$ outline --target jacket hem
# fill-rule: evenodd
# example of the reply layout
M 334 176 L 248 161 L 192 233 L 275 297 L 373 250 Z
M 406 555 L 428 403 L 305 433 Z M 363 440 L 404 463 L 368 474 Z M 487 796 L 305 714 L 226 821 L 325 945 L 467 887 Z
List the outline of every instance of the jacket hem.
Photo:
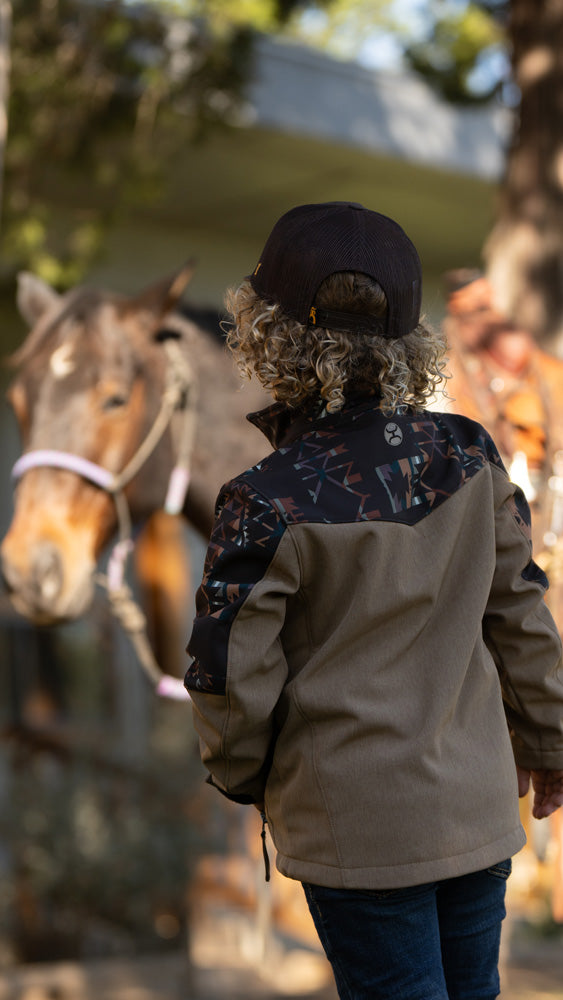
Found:
M 222 794 L 227 799 L 241 805 L 254 805 L 262 801 L 247 793 L 232 793 L 224 788 L 214 780 L 211 774 L 205 779 L 205 783 L 210 785 Z
M 496 841 L 469 852 L 447 858 L 393 865 L 368 867 L 344 868 L 300 860 L 278 853 L 276 863 L 278 870 L 287 877 L 332 888 L 367 889 L 395 889 L 453 878 L 485 869 L 517 853 L 526 844 L 526 836 L 523 828 L 520 824 L 515 830 Z

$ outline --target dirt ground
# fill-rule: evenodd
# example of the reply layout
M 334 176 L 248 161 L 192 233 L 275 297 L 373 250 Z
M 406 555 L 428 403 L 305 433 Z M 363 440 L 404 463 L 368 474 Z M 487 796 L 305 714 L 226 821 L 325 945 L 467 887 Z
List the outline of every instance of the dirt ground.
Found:
M 0 976 L 0 1000 L 221 1000 L 324 1000 L 338 1000 L 325 960 L 313 952 L 294 950 L 253 967 L 242 952 L 238 957 L 225 953 L 211 962 L 211 953 L 200 955 L 200 962 L 189 970 L 186 954 L 177 952 L 160 956 L 131 959 L 109 959 L 80 963 L 61 963 L 21 967 Z M 563 937 L 541 940 L 515 923 L 503 954 L 501 1000 L 563 1000 Z
M 268 934 L 269 923 L 259 920 L 259 913 L 239 910 L 216 901 L 212 907 L 208 906 L 196 913 L 189 948 L 156 956 L 103 959 L 79 963 L 67 962 L 21 966 L 0 973 L 0 1000 L 338 1000 L 331 972 L 312 929 L 302 924 L 303 913 L 298 910 L 291 914 L 283 933 Z M 529 890 L 538 880 L 532 876 L 523 853 L 519 858 L 509 885 L 501 958 L 501 1000 L 563 1000 L 563 926 L 550 922 L 545 890 L 540 886 L 535 894 Z M 298 938 L 290 934 L 298 927 L 300 931 Z

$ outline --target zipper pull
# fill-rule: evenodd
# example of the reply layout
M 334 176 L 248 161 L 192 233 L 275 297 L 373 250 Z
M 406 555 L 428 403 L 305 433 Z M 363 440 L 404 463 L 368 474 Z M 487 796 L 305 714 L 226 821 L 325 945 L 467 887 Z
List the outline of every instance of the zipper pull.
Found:
M 265 870 L 265 881 L 270 882 L 270 863 L 266 843 L 266 830 L 267 820 L 265 812 L 261 810 L 260 814 L 262 821 L 262 832 L 261 830 L 262 848 Z

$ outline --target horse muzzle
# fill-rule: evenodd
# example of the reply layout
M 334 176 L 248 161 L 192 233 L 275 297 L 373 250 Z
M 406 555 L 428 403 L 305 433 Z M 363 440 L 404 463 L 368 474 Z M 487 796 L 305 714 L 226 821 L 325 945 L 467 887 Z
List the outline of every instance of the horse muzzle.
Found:
M 9 534 L 2 545 L 0 566 L 4 582 L 13 606 L 18 612 L 37 624 L 52 624 L 76 618 L 84 612 L 91 602 L 94 588 L 93 577 L 93 566 L 81 566 L 79 571 L 68 572 L 61 552 L 56 545 L 47 540 L 35 543 L 24 553 L 11 540 Z

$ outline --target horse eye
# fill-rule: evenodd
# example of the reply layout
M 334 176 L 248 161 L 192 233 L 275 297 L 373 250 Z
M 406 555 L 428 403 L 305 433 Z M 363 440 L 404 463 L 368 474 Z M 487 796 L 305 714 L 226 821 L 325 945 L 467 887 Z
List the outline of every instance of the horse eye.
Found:
M 103 410 L 109 410 L 117 408 L 122 407 L 127 404 L 127 399 L 124 395 L 118 394 L 112 394 L 105 399 L 103 403 Z

